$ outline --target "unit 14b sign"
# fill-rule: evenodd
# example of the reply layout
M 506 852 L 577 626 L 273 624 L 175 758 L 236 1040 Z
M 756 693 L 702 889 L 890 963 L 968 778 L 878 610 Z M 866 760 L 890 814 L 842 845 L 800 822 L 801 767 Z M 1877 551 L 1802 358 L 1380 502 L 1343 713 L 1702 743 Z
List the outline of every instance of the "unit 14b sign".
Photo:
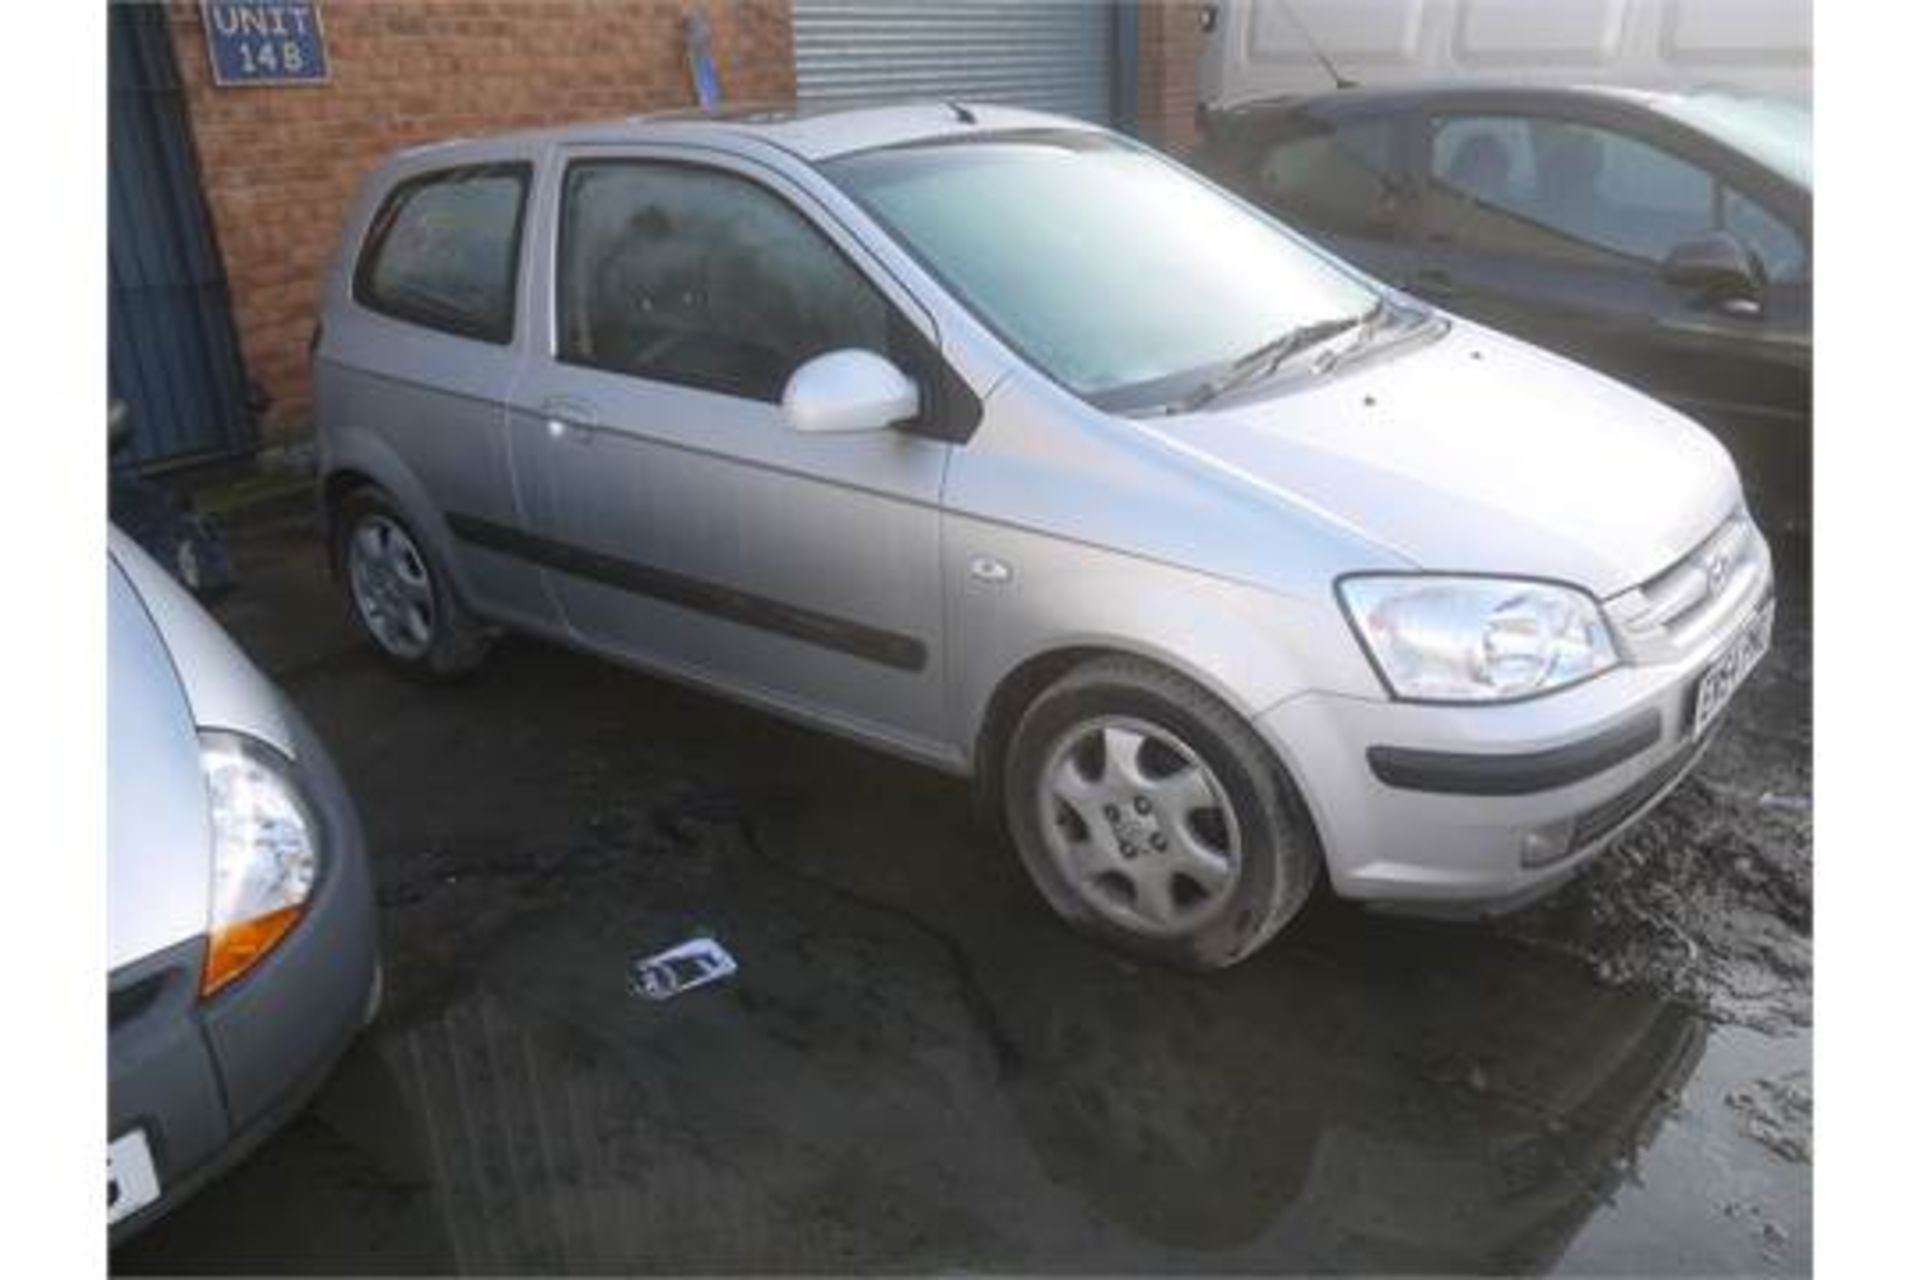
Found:
M 325 42 L 318 3 L 294 0 L 206 0 L 204 17 L 214 81 L 220 86 L 323 83 L 330 77 Z

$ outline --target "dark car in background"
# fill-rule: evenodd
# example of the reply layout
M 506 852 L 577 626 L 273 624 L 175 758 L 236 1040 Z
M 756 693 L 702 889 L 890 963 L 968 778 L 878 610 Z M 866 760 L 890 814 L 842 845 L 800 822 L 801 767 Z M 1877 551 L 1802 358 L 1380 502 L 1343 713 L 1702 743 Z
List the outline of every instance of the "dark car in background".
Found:
M 1312 97 L 1261 100 L 1205 113 L 1197 167 L 1382 279 L 1455 312 L 1539 343 L 1654 394 L 1715 430 L 1734 452 L 1761 513 L 1788 527 L 1804 525 L 1810 509 L 1811 112 L 1786 100 L 1733 91 L 1449 85 L 1346 90 Z

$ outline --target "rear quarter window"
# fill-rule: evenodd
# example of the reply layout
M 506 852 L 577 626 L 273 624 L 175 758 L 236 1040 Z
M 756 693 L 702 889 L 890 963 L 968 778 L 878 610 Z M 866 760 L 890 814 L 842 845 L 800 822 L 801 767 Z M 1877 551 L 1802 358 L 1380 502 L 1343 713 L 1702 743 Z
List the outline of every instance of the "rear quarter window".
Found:
M 352 293 L 361 305 L 392 318 L 457 335 L 502 344 L 512 340 L 520 247 L 531 164 L 516 162 L 443 170 L 406 179 L 389 193 L 373 220 L 355 270 Z

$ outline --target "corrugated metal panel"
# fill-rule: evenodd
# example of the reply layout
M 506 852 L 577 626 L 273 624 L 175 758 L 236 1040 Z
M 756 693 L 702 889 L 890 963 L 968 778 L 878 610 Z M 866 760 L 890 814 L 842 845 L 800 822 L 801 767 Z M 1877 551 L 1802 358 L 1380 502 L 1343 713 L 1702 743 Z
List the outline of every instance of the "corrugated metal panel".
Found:
M 252 443 L 252 424 L 222 264 L 213 240 L 188 135 L 184 102 L 163 5 L 117 4 L 109 5 L 109 394 L 126 401 L 133 412 L 132 458 L 138 463 L 233 453 Z
M 1113 112 L 1113 4 L 1102 0 L 794 0 L 793 18 L 798 97 L 808 105 L 866 102 L 928 97 L 1007 104 L 1057 112 L 1106 124 Z

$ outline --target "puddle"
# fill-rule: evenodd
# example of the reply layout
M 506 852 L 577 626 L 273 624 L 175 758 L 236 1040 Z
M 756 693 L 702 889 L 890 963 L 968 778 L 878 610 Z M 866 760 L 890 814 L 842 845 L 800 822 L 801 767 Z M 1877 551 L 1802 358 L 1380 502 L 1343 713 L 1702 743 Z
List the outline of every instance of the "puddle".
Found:
M 1807 1041 L 1722 1029 L 1646 992 L 1594 984 L 1577 964 L 1542 958 L 1478 933 L 1321 912 L 1294 943 L 1211 980 L 1144 969 L 1024 921 L 959 974 L 947 946 L 912 923 L 764 873 L 733 886 L 718 918 L 742 971 L 694 1001 L 634 1002 L 619 964 L 637 943 L 677 928 L 683 903 L 596 893 L 496 939 L 476 981 L 385 1025 L 352 1056 L 316 1108 L 253 1161 L 115 1260 L 117 1270 L 436 1270 L 453 1272 L 1087 1270 L 1794 1272 L 1808 1260 L 1809 1171 L 1748 1134 L 1749 1116 L 1726 1098 L 1806 1067 Z M 717 853 L 719 876 L 744 875 L 755 855 L 736 847 Z
M 1806 1275 L 1812 1268 L 1812 1164 L 1764 1146 L 1734 1099 L 1783 1081 L 1804 1088 L 1811 1069 L 1811 1034 L 1773 1036 L 1733 1025 L 1716 1029 L 1675 1110 L 1619 1188 L 1609 1211 L 1594 1215 L 1570 1245 L 1556 1269 L 1565 1274 L 1647 1275 L 1660 1273 Z M 1809 1117 L 1793 1116 L 1782 1123 L 1802 1151 L 1810 1145 Z

